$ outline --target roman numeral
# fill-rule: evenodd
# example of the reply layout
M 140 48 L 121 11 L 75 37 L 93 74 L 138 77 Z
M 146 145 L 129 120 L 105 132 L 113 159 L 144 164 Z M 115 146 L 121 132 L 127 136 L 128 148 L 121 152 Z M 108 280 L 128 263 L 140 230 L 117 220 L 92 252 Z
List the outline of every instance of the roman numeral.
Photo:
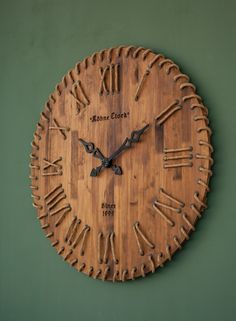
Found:
M 187 146 L 189 147 L 174 148 L 168 149 L 170 148 L 164 148 L 164 154 L 165 154 L 163 158 L 164 164 L 164 168 L 168 168 L 187 167 L 192 167 L 193 164 L 192 161 L 189 161 L 193 158 L 193 154 L 191 153 L 193 149 L 192 146 Z
M 65 139 L 67 138 L 66 133 L 66 132 L 70 130 L 70 128 L 66 127 L 60 126 L 58 122 L 54 117 L 53 119 L 52 123 L 53 122 L 52 126 L 49 126 L 49 130 L 57 130 L 63 137 Z
M 70 92 L 71 96 L 73 97 L 77 104 L 77 112 L 80 112 L 81 108 L 83 108 L 89 105 L 90 103 L 90 102 L 87 95 L 84 90 L 82 84 L 80 80 L 78 80 L 73 86 L 71 91 Z
M 45 165 L 43 168 L 43 172 L 42 175 L 45 176 L 51 176 L 62 175 L 62 166 L 59 164 L 58 164 L 62 159 L 62 157 L 60 157 L 56 159 L 51 161 L 44 158 L 43 161 Z
M 138 101 L 138 100 L 140 96 L 140 94 L 143 89 L 144 83 L 145 83 L 147 78 L 150 73 L 150 68 L 147 68 L 142 77 L 137 87 L 135 94 L 134 100 L 137 101 Z
M 79 218 L 78 220 L 76 216 L 74 216 L 68 229 L 65 237 L 65 242 L 67 242 L 70 246 L 74 240 L 79 226 L 81 222 L 81 221 Z
M 47 193 L 44 197 L 46 210 L 47 210 L 45 214 L 44 214 L 39 217 L 40 219 L 50 215 L 50 216 L 59 215 L 59 217 L 55 223 L 55 227 L 59 226 L 62 222 L 66 216 L 66 215 L 70 210 L 71 212 L 71 208 L 70 204 L 64 204 L 62 205 L 64 199 L 66 199 L 66 196 L 62 187 L 61 183 Z
M 140 240 L 142 240 L 149 248 L 154 249 L 155 247 L 155 246 L 152 242 L 151 243 L 147 237 L 140 228 L 140 224 L 137 220 L 137 222 L 135 222 L 133 226 L 133 230 L 135 235 L 136 242 L 138 247 L 139 253 L 142 257 L 144 255 L 144 251 L 141 243 Z
M 181 109 L 182 109 L 182 104 L 181 106 L 179 100 L 175 100 L 168 106 L 157 116 L 156 115 L 155 121 L 156 119 L 156 125 L 160 126 L 161 125 L 171 116 L 177 111 Z
M 111 253 L 113 262 L 116 264 L 118 264 L 118 260 L 116 257 L 115 250 L 115 246 L 114 242 L 115 238 L 115 234 L 114 232 L 108 233 L 105 235 L 101 232 L 99 232 L 98 235 L 98 263 L 100 264 L 104 263 L 107 264 L 109 259 L 109 255 L 111 251 Z M 103 251 L 103 256 L 102 253 L 102 249 Z
M 119 93 L 120 89 L 119 88 L 119 72 L 120 74 L 119 68 L 120 70 L 119 64 L 110 64 L 103 68 L 101 66 L 100 71 L 100 83 L 99 94 L 101 95 L 105 94 L 107 95 L 117 93 Z
M 155 56 L 149 63 L 138 85 L 135 94 L 135 98 L 134 96 L 135 101 L 138 101 L 140 94 L 143 89 L 144 84 L 149 75 L 150 75 L 151 71 L 152 68 L 155 64 L 160 58 L 164 58 L 164 56 L 160 54 L 156 55 Z M 160 62 L 159 67 L 162 67 L 162 63 L 161 64 Z
M 81 220 L 74 216 L 71 222 L 64 238 L 65 242 L 72 246 L 73 250 L 74 249 L 79 245 L 77 244 L 81 243 L 80 250 L 80 255 L 83 256 L 85 252 L 85 245 L 87 236 L 89 231 L 90 231 L 90 227 L 87 225 L 85 225 L 80 229 Z
M 158 200 L 155 200 L 153 203 L 153 207 L 156 212 L 166 221 L 166 223 L 172 227 L 175 225 L 174 221 L 168 217 L 164 211 L 168 210 L 177 213 L 181 213 L 182 209 L 185 205 L 183 202 L 172 196 L 165 191 L 164 190 L 163 188 L 160 188 L 160 194 L 165 198 L 170 201 L 169 204 L 167 203 L 162 202 Z M 173 202 L 174 204 L 174 205 L 172 204 Z

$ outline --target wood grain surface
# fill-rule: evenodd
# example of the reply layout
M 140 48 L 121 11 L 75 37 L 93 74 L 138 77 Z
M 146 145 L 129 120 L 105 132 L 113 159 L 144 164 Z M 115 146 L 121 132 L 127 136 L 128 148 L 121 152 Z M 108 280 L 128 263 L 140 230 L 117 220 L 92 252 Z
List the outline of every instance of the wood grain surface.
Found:
M 64 260 L 89 276 L 105 280 L 123 281 L 143 276 L 164 265 L 189 237 L 194 228 L 196 222 L 205 208 L 212 163 L 210 137 L 211 131 L 208 125 L 207 110 L 189 80 L 172 61 L 147 49 L 129 46 L 113 48 L 96 53 L 76 65 L 63 79 L 49 98 L 42 113 L 34 135 L 30 164 L 31 172 L 33 205 L 37 208 L 37 215 L 42 228 L 52 245 Z M 142 128 L 149 123 L 149 126 L 140 137 L 140 141 L 132 144 L 111 162 L 122 169 L 122 175 L 116 175 L 112 168 L 102 168 L 101 173 L 95 177 L 90 176 L 91 170 L 101 165 L 101 160 L 88 153 L 79 139 L 93 143 L 107 158 L 119 148 L 126 138 L 131 138 L 131 133 Z

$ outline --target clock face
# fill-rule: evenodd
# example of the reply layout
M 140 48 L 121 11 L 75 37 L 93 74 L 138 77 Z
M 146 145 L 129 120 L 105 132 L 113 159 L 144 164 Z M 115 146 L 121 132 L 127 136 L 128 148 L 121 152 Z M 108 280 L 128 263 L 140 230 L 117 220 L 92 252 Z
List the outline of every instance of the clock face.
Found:
M 90 276 L 104 280 L 123 281 L 143 276 L 164 265 L 183 244 L 195 228 L 195 223 L 206 207 L 206 198 L 212 163 L 210 137 L 211 131 L 208 125 L 207 110 L 200 97 L 196 94 L 194 85 L 189 82 L 189 77 L 181 73 L 177 65 L 162 55 L 153 53 L 149 49 L 131 47 L 113 48 L 96 53 L 76 65 L 57 86 L 46 104 L 37 127 L 32 144 L 31 163 L 32 197 L 42 229 L 56 251 L 72 266 Z

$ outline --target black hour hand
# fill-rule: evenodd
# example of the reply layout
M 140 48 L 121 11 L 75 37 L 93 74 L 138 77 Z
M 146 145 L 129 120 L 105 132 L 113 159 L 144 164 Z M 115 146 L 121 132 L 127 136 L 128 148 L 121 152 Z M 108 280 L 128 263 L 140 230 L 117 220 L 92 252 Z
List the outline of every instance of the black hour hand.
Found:
M 97 167 L 92 169 L 90 173 L 91 178 L 92 177 L 95 177 L 99 175 L 103 167 L 103 165 L 101 165 Z
M 93 143 L 91 142 L 87 142 L 82 139 L 79 139 L 79 141 L 84 147 L 86 152 L 89 153 L 94 153 L 95 149 L 95 147 Z
M 97 148 L 95 148 L 95 145 L 91 142 L 86 142 L 85 140 L 81 139 L 79 139 L 80 143 L 84 146 L 86 152 L 88 153 L 92 153 L 94 157 L 100 159 L 102 161 L 106 160 L 105 159 L 105 158 L 101 151 Z
M 112 169 L 116 176 L 117 175 L 122 175 L 122 170 L 120 166 L 116 165 L 112 165 L 111 169 Z

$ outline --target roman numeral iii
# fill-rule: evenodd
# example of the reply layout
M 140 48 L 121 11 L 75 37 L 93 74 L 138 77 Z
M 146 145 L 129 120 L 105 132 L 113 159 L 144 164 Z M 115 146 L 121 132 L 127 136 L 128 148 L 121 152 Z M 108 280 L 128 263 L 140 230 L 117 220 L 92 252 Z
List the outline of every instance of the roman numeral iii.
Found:
M 169 168 L 188 167 L 192 167 L 193 164 L 191 160 L 192 160 L 193 156 L 192 152 L 193 148 L 192 146 L 186 146 L 188 147 L 172 148 L 164 148 L 164 154 L 165 154 L 163 158 L 163 165 L 165 169 Z

